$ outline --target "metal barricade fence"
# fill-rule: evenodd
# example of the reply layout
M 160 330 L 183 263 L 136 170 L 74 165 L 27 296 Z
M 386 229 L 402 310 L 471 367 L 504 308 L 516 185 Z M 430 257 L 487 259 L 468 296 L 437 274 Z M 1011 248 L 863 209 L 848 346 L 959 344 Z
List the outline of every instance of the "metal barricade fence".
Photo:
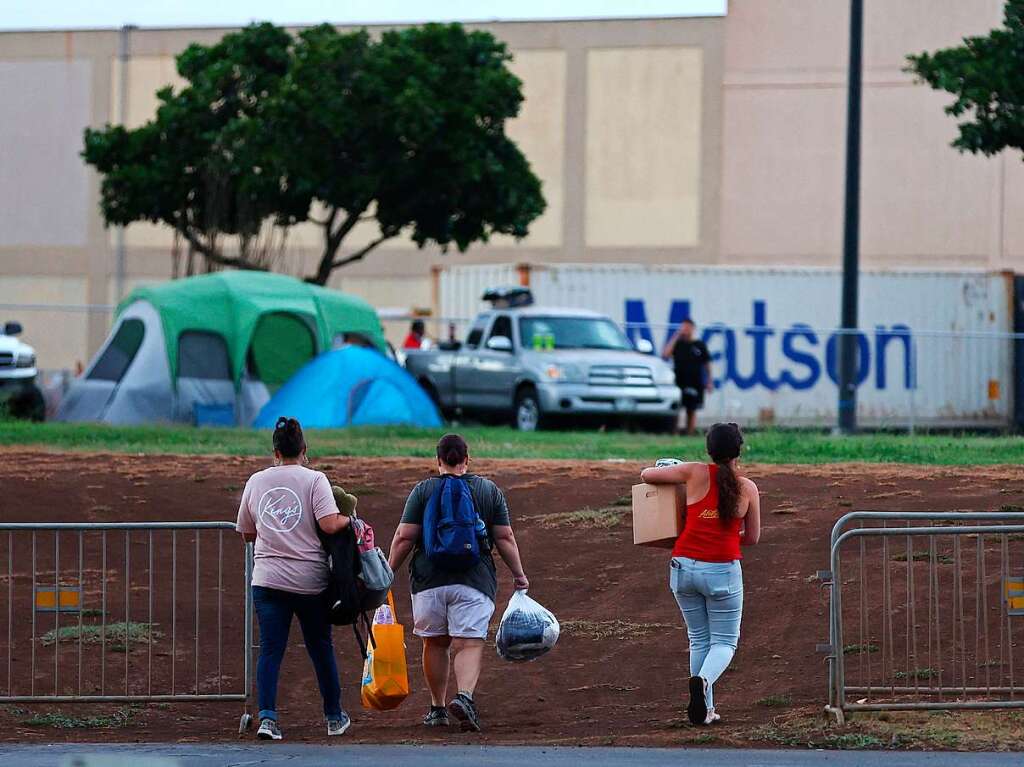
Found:
M 244 705 L 240 729 L 249 728 L 253 667 L 253 612 L 251 596 L 252 545 L 240 545 L 231 522 L 127 522 L 123 523 L 0 523 L 0 579 L 6 625 L 0 636 L 6 662 L 0 673 L 0 702 L 23 703 L 90 702 L 109 703 L 238 701 Z
M 1004 512 L 851 512 L 836 522 L 831 535 L 830 570 L 818 573 L 829 588 L 829 643 L 818 648 L 828 653 L 829 689 L 827 710 L 842 722 L 849 711 L 1024 708 L 1024 662 L 1013 654 L 1024 633 L 1024 511 Z

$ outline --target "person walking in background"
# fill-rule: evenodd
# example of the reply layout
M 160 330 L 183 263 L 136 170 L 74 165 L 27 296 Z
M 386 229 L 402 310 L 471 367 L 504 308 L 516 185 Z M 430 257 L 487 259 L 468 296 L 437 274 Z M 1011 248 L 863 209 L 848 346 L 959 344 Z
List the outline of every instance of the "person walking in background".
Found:
M 273 434 L 275 466 L 253 474 L 245 485 L 235 527 L 247 542 L 255 542 L 252 581 L 252 595 L 260 632 L 260 653 L 257 666 L 257 681 L 260 725 L 256 736 L 266 740 L 280 740 L 282 736 L 275 707 L 279 675 L 293 617 L 297 615 L 305 644 L 317 677 L 329 736 L 343 735 L 351 723 L 340 702 L 341 692 L 327 611 L 322 594 L 328 586 L 328 566 L 316 528 L 329 535 L 348 527 L 350 519 L 340 513 L 325 474 L 306 468 L 306 446 L 301 426 L 295 418 L 278 418 Z
M 408 350 L 416 350 L 423 349 L 428 342 L 425 339 L 425 325 L 422 320 L 416 319 L 411 323 L 410 330 L 403 343 L 403 349 Z
M 662 355 L 664 359 L 672 362 L 675 372 L 677 386 L 682 390 L 682 405 L 676 432 L 691 435 L 696 434 L 696 411 L 703 407 L 705 391 L 711 392 L 714 387 L 710 361 L 710 354 L 704 342 L 693 337 L 696 327 L 693 321 L 687 317 L 663 349 Z
M 743 439 L 741 431 L 736 424 L 715 423 L 708 432 L 706 443 L 713 464 L 689 463 L 643 469 L 641 481 L 652 484 L 685 483 L 687 498 L 685 526 L 673 549 L 670 567 L 670 587 L 682 612 L 690 642 L 690 667 L 688 717 L 696 725 L 710 724 L 720 719 L 714 708 L 713 687 L 732 660 L 739 638 L 743 599 L 740 545 L 757 545 L 760 535 L 760 512 L 759 493 L 755 483 L 740 473 L 739 460 Z
M 431 696 L 431 707 L 423 721 L 426 726 L 446 726 L 450 723 L 449 714 L 459 720 L 463 730 L 480 731 L 481 724 L 474 696 L 481 669 L 482 654 L 497 591 L 497 577 L 491 550 L 494 546 L 514 577 L 514 587 L 522 591 L 529 587 L 511 525 L 507 501 L 500 489 L 490 480 L 469 473 L 469 451 L 465 440 L 457 434 L 447 434 L 437 444 L 437 477 L 422 481 L 411 491 L 390 549 L 389 562 L 395 573 L 411 553 L 411 583 L 414 632 L 423 642 L 423 671 Z M 424 533 L 430 534 L 429 525 L 444 492 L 461 493 L 462 487 L 452 482 L 465 483 L 475 510 L 476 534 L 480 542 L 478 559 L 464 570 L 446 567 L 430 556 L 424 543 Z M 457 694 L 446 704 L 451 666 L 457 683 Z

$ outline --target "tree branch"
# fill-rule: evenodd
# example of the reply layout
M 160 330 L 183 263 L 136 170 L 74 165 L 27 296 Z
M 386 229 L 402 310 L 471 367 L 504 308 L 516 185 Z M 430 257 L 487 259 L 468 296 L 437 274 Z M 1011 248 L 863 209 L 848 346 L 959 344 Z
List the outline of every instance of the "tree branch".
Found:
M 390 234 L 386 235 L 382 235 L 354 253 L 341 259 L 333 261 L 330 266 L 331 270 L 362 260 L 368 253 L 385 241 L 396 235 Z
M 240 257 L 231 257 L 223 255 L 219 250 L 205 243 L 193 232 L 179 222 L 177 229 L 195 251 L 199 252 L 210 262 L 220 265 L 255 271 L 268 271 L 265 267 Z
M 325 285 L 334 267 L 334 257 L 343 240 L 360 221 L 366 207 L 365 205 L 349 212 L 338 228 L 334 230 L 334 224 L 340 212 L 338 207 L 333 207 L 328 220 L 325 224 L 325 246 L 315 275 L 306 280 L 319 285 Z

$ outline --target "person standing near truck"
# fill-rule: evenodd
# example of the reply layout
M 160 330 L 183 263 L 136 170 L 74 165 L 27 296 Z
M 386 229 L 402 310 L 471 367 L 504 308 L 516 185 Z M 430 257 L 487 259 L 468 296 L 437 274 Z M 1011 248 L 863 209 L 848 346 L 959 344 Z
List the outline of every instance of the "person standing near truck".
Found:
M 420 319 L 416 319 L 411 323 L 410 330 L 403 343 L 403 349 L 408 350 L 419 350 L 425 348 L 429 348 L 429 342 L 425 342 L 425 323 Z
M 703 407 L 705 391 L 712 392 L 714 385 L 710 362 L 710 354 L 704 342 L 694 337 L 696 327 L 692 319 L 686 318 L 664 348 L 661 356 L 666 360 L 672 362 L 675 372 L 677 386 L 682 390 L 682 406 L 680 410 L 676 433 L 696 434 L 696 411 Z

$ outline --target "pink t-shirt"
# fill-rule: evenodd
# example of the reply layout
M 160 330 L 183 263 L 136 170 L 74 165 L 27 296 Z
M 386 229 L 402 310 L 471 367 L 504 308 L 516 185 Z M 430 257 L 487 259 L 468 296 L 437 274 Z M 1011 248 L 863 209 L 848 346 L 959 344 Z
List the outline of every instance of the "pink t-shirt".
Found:
M 236 523 L 237 532 L 257 535 L 254 551 L 253 585 L 304 594 L 318 594 L 328 586 L 328 571 L 325 552 L 320 543 L 316 530 L 316 520 L 339 513 L 328 480 L 324 474 L 299 465 L 286 465 L 266 469 L 251 476 L 245 486 Z

